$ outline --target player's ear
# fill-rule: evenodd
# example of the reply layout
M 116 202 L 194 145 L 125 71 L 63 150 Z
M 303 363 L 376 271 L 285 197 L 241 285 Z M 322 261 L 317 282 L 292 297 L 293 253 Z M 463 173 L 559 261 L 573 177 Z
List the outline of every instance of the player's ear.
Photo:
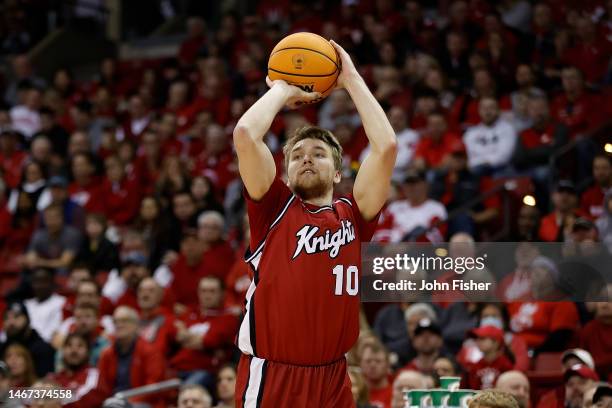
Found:
M 342 175 L 341 172 L 341 171 L 336 170 L 334 176 L 333 180 L 334 184 L 338 184 L 341 180 Z

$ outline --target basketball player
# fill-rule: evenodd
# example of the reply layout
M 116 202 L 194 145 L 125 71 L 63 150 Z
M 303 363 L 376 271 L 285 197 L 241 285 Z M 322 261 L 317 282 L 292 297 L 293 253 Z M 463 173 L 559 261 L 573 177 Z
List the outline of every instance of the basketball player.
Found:
M 341 57 L 342 71 L 338 78 L 338 87 L 346 89 L 357 108 L 371 146 L 371 152 L 363 162 L 355 181 L 352 196 L 333 200 L 333 187 L 341 178 L 342 151 L 339 143 L 329 131 L 315 127 L 302 128 L 288 138 L 284 150 L 288 181 L 286 185 L 276 173 L 273 157 L 263 140 L 276 114 L 286 105 L 294 107 L 321 97 L 316 93 L 307 93 L 280 80 L 267 82 L 270 88 L 238 121 L 233 136 L 239 162 L 239 170 L 246 189 L 246 199 L 251 231 L 250 250 L 246 260 L 255 273 L 247 294 L 246 314 L 239 330 L 238 345 L 243 354 L 239 363 L 236 390 L 236 407 L 293 408 L 342 408 L 354 406 L 344 355 L 355 343 L 359 330 L 359 294 L 360 243 L 369 240 L 375 227 L 379 213 L 388 195 L 396 154 L 396 138 L 384 112 L 358 73 L 349 56 L 341 47 L 332 42 Z

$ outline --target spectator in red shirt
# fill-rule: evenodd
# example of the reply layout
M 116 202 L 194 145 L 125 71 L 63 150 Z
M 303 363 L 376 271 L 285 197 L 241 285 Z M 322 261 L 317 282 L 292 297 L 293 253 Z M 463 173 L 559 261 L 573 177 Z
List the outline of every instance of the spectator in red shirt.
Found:
M 171 155 L 178 156 L 182 154 L 184 149 L 182 141 L 177 138 L 178 119 L 176 113 L 169 111 L 167 111 L 156 118 L 154 124 L 156 132 L 160 139 L 162 155 L 167 156 Z
M 140 95 L 134 95 L 129 98 L 128 112 L 126 117 L 117 133 L 117 140 L 121 141 L 125 139 L 139 141 L 144 133 L 148 128 L 152 120 L 152 116 L 148 109 L 146 103 Z
M 476 338 L 476 343 L 483 356 L 480 360 L 471 367 L 468 373 L 466 382 L 467 388 L 476 390 L 493 388 L 497 379 L 501 373 L 511 370 L 513 368 L 513 364 L 503 351 L 505 347 L 503 330 L 493 326 L 482 326 L 472 330 L 470 334 Z
M 552 201 L 554 208 L 552 212 L 542 218 L 539 230 L 539 236 L 540 240 L 548 242 L 563 242 L 571 231 L 572 224 L 577 217 L 581 215 L 581 211 L 577 207 L 577 202 L 576 191 L 573 183 L 567 179 L 559 181 L 555 190 L 552 194 Z
M 234 156 L 229 141 L 230 140 L 222 127 L 216 124 L 212 124 L 207 127 L 205 139 L 205 150 L 196 158 L 195 163 L 194 175 L 202 175 L 208 177 L 213 183 L 220 197 L 223 197 L 226 189 L 229 183 L 236 178 L 236 172 L 237 168 L 234 163 Z
M 592 219 L 596 219 L 604 214 L 604 197 L 607 192 L 612 190 L 612 156 L 605 154 L 600 154 L 594 157 L 592 171 L 594 181 L 593 185 L 586 190 L 581 196 L 581 210 Z
M 538 351 L 554 351 L 563 350 L 579 326 L 579 317 L 576 307 L 573 302 L 563 301 L 552 302 L 537 301 L 524 303 L 516 302 L 507 304 L 510 317 L 510 327 L 515 334 L 525 340 L 529 349 L 534 349 Z
M 360 362 L 360 366 L 364 377 L 369 389 L 369 403 L 378 408 L 390 408 L 391 404 L 393 386 L 390 380 L 390 364 L 388 358 L 388 352 L 382 344 L 377 342 L 364 345 L 362 351 Z
M 561 357 L 560 366 L 565 373 L 575 366 L 579 367 L 584 366 L 593 371 L 595 366 L 592 356 L 586 350 L 574 348 L 564 351 Z M 566 391 L 565 384 L 561 384 L 561 385 L 552 390 L 549 391 L 542 395 L 537 404 L 538 408 L 565 408 L 565 393 Z
M 191 105 L 187 113 L 190 125 L 197 113 L 203 110 L 212 112 L 216 123 L 223 126 L 227 124 L 230 118 L 231 98 L 224 88 L 222 79 L 216 74 L 212 73 L 204 78 L 201 85 L 199 94 Z
M 612 380 L 612 302 L 595 302 L 595 315 L 594 319 L 587 323 L 581 332 L 580 339 L 581 347 L 585 349 L 591 353 L 596 363 L 597 370 L 601 376 L 609 381 Z
M 139 337 L 139 318 L 136 310 L 126 306 L 120 306 L 115 311 L 113 317 L 116 329 L 115 337 L 110 346 L 103 351 L 98 364 L 101 388 L 108 392 L 108 396 L 117 392 L 161 381 L 164 377 L 165 367 L 165 360 L 159 351 Z M 134 403 L 141 402 L 156 402 L 154 394 L 146 397 L 135 397 L 129 400 Z
M 189 307 L 196 307 L 198 302 L 197 293 L 193 290 L 197 285 L 201 278 L 207 275 L 206 266 L 203 260 L 203 244 L 197 235 L 195 230 L 189 229 L 183 235 L 180 244 L 180 250 L 178 254 L 167 255 L 165 259 L 165 263 L 156 270 L 154 275 L 157 282 L 170 291 L 175 302 L 173 309 L 179 314 L 183 314 Z
M 520 133 L 512 161 L 516 168 L 532 178 L 536 188 L 536 201 L 540 209 L 548 209 L 548 189 L 551 169 L 549 164 L 550 156 L 569 140 L 569 133 L 567 127 L 553 120 L 551 116 L 548 101 L 544 95 L 531 94 L 527 102 L 527 112 L 533 126 Z
M 493 326 L 501 329 L 504 333 L 504 352 L 512 363 L 515 370 L 526 371 L 529 369 L 530 365 L 527 345 L 523 339 L 513 334 L 509 329 L 509 318 L 508 313 L 503 303 L 483 303 L 478 305 L 478 327 L 489 326 Z M 470 367 L 478 362 L 484 356 L 478 347 L 477 342 L 470 338 L 464 342 L 462 349 L 458 354 L 457 359 L 460 364 L 465 367 Z
M 179 61 L 182 65 L 189 66 L 194 63 L 199 51 L 205 43 L 205 23 L 203 19 L 199 17 L 190 17 L 187 21 L 187 37 L 181 44 L 178 55 Z
M 105 159 L 104 163 L 106 174 L 102 182 L 101 188 L 105 203 L 105 213 L 111 225 L 121 226 L 130 223 L 133 219 L 138 211 L 141 198 L 140 193 L 140 187 L 135 179 L 131 179 L 126 176 L 125 165 L 117 156 L 110 156 Z
M 72 408 L 85 408 L 99 405 L 103 402 L 104 394 L 98 387 L 99 373 L 97 368 L 89 365 L 90 344 L 87 338 L 79 334 L 69 334 L 66 338 L 61 349 L 62 355 L 62 369 L 56 373 L 50 374 L 49 378 L 54 381 L 64 389 L 71 390 L 72 396 L 64 402 Z
M 585 75 L 586 81 L 590 83 L 600 83 L 604 78 L 607 72 L 609 63 L 610 46 L 609 42 L 600 35 L 598 35 L 597 28 L 595 24 L 590 17 L 584 16 L 580 16 L 576 24 L 576 32 L 578 39 L 574 47 L 568 50 L 568 60 L 575 64 Z
M 175 318 L 171 310 L 168 310 L 161 305 L 164 293 L 163 289 L 153 278 L 147 277 L 140 282 L 137 293 L 138 305 L 140 309 L 140 336 L 157 349 L 164 357 L 168 357 L 171 353 L 177 333 L 175 325 Z
M 2 177 L 9 188 L 16 188 L 21 180 L 22 168 L 27 157 L 27 153 L 18 149 L 18 135 L 16 132 L 9 129 L 3 129 L 0 133 L 0 170 L 2 173 Z
M 433 112 L 427 116 L 427 130 L 425 134 L 416 145 L 413 162 L 414 166 L 420 169 L 443 169 L 448 167 L 449 157 L 457 146 L 463 144 L 459 135 L 453 132 L 448 130 L 446 119 L 441 112 Z
M 563 93 L 554 100 L 552 106 L 552 115 L 559 121 L 568 127 L 573 138 L 581 134 L 586 137 L 601 124 L 601 116 L 600 101 L 597 95 L 588 93 L 585 88 L 583 72 L 579 68 L 572 66 L 562 69 L 562 77 Z
M 192 195 L 187 191 L 180 191 L 172 196 L 172 218 L 168 233 L 169 238 L 167 243 L 170 245 L 170 249 L 174 250 L 178 249 L 179 244 L 184 233 L 187 230 L 193 229 L 197 224 L 198 215 L 196 206 Z
M 551 394 L 545 394 L 537 404 L 537 408 L 583 408 L 583 397 L 585 392 L 595 384 L 599 379 L 595 371 L 586 365 L 576 364 L 567 369 L 564 374 L 564 396 Z
M 145 131 L 141 138 L 141 146 L 134 164 L 134 175 L 141 184 L 143 188 L 143 193 L 148 194 L 153 193 L 159 176 L 162 165 L 162 157 L 159 137 L 156 133 L 149 131 Z
M 214 275 L 224 280 L 228 274 L 234 261 L 234 252 L 231 246 L 224 238 L 223 231 L 225 223 L 225 219 L 220 213 L 212 211 L 208 211 L 201 214 L 198 218 L 198 230 L 197 234 L 199 239 L 203 245 L 203 255 L 202 262 L 205 266 L 206 275 Z
M 178 376 L 187 383 L 197 383 L 208 388 L 212 387 L 214 383 L 214 373 L 225 363 L 229 360 L 233 346 L 233 342 L 239 322 L 235 316 L 222 308 L 223 302 L 223 283 L 218 277 L 210 276 L 201 279 L 197 287 L 199 305 L 185 317 L 183 322 L 177 324 L 178 331 L 176 339 L 183 347 L 170 359 L 170 366 L 178 372 Z
M 71 167 L 74 180 L 68 187 L 69 197 L 89 212 L 104 212 L 106 199 L 104 198 L 100 183 L 95 174 L 95 169 L 94 162 L 91 155 L 86 153 L 77 153 L 72 158 Z

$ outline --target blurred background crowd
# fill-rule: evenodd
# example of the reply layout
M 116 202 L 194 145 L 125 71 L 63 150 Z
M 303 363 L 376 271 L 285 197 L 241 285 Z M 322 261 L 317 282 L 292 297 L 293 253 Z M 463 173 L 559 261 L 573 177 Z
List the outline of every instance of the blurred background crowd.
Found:
M 360 339 L 348 357 L 355 398 L 362 407 L 401 407 L 401 390 L 436 387 L 440 375 L 461 375 L 465 389 L 501 388 L 515 395 L 523 407 L 591 407 L 597 387 L 600 404 L 610 392 L 602 383 L 612 378 L 612 302 L 544 302 L 531 299 L 530 273 L 540 268 L 554 275 L 554 262 L 534 252 L 531 242 L 598 243 L 612 251 L 612 74 L 610 58 L 612 35 L 612 1 L 361 0 L 153 1 L 146 8 L 139 2 L 7 0 L 0 4 L 0 281 L 0 403 L 9 408 L 20 404 L 5 398 L 8 388 L 33 386 L 75 389 L 74 407 L 96 407 L 114 393 L 176 377 L 193 386 L 183 390 L 206 406 L 232 407 L 238 353 L 233 345 L 251 272 L 242 259 L 250 237 L 232 141 L 232 129 L 243 112 L 267 89 L 265 81 L 269 52 L 285 34 L 307 30 L 335 40 L 350 53 L 372 92 L 383 106 L 398 137 L 399 153 L 393 177 L 394 187 L 373 240 L 380 242 L 451 242 L 518 241 L 511 275 L 497 278 L 502 303 L 447 302 L 368 305 L 364 309 Z M 367 139 L 349 95 L 337 90 L 320 104 L 280 113 L 265 138 L 283 175 L 282 143 L 296 128 L 310 123 L 332 130 L 344 148 L 343 180 L 335 192 L 348 194 L 361 159 L 367 152 Z M 133 406 L 176 406 L 176 393 L 164 391 L 130 399 Z

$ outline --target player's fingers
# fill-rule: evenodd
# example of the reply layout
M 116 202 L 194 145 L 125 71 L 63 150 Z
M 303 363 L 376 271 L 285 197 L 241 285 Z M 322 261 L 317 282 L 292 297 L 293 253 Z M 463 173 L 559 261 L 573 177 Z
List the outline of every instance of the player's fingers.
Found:
M 332 45 L 341 56 L 348 56 L 348 53 L 338 44 L 334 41 L 330 39 L 330 42 Z
M 270 89 L 273 85 L 273 82 L 267 75 L 266 78 L 266 83 Z

